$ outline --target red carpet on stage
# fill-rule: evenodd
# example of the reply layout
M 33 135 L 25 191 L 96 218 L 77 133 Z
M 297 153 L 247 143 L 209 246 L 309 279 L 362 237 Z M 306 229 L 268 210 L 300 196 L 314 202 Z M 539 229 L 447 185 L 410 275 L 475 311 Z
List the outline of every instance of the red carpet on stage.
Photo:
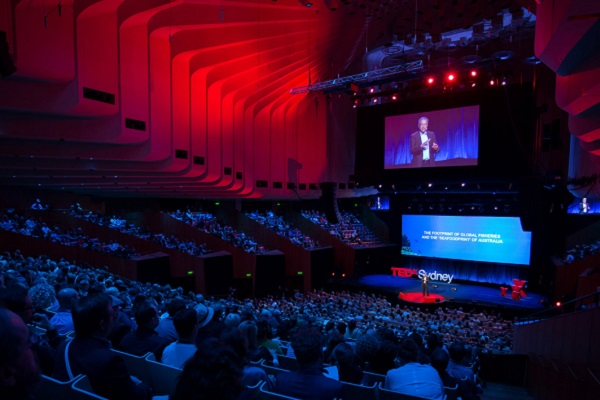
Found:
M 429 296 L 425 296 L 420 292 L 409 292 L 407 293 L 399 292 L 398 298 L 401 300 L 414 303 L 440 303 L 445 301 L 445 298 L 443 296 L 435 294 L 430 294 Z

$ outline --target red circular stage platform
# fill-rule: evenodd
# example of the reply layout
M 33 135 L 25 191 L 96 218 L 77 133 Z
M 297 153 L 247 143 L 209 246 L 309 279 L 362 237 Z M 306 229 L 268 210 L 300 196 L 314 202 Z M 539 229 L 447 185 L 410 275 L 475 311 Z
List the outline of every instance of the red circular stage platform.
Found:
M 443 296 L 435 294 L 431 294 L 427 296 L 423 296 L 422 292 L 409 292 L 407 293 L 399 292 L 398 298 L 403 301 L 407 301 L 407 302 L 424 304 L 425 303 L 440 303 L 445 301 L 445 298 Z

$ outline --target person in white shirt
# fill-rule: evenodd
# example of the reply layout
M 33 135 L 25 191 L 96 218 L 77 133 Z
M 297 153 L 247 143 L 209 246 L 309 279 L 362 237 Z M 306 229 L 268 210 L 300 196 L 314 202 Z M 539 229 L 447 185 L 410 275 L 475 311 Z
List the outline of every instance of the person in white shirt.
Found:
M 177 312 L 173 318 L 174 325 L 179 337 L 178 341 L 172 343 L 165 348 L 161 357 L 162 363 L 173 367 L 182 369 L 186 362 L 195 354 L 197 349 L 196 344 L 196 336 L 198 332 L 198 318 L 195 309 L 184 309 Z

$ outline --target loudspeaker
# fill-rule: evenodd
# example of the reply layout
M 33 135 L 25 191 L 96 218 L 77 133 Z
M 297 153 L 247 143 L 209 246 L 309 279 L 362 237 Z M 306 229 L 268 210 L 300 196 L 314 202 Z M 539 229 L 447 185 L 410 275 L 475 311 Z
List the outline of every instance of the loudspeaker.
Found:
M 13 62 L 10 54 L 8 45 L 6 32 L 0 30 L 0 75 L 3 77 L 7 77 L 13 74 L 17 70 Z

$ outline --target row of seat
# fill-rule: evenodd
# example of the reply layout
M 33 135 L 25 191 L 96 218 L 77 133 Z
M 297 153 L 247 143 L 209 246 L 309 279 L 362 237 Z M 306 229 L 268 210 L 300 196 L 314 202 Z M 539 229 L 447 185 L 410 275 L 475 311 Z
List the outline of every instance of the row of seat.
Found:
M 409 395 L 391 391 L 383 388 L 383 382 L 369 386 L 363 386 L 345 382 L 341 382 L 344 386 L 341 400 L 423 400 L 423 397 Z M 302 400 L 297 398 L 284 395 L 269 391 L 265 388 L 267 383 L 262 381 L 250 388 L 254 393 L 257 400 Z M 458 385 L 454 388 L 450 389 L 452 396 L 447 392 L 444 396 L 444 400 L 457 400 L 456 392 Z
M 416 396 L 412 396 L 391 391 L 384 388 L 385 380 L 386 376 L 365 371 L 363 374 L 363 384 L 361 385 L 341 381 L 344 387 L 344 396 L 342 400 L 422 400 L 423 398 Z M 296 366 L 293 370 L 297 369 L 297 360 L 290 357 L 280 356 L 278 357 L 280 368 L 268 365 L 263 360 L 257 365 L 265 370 L 268 376 L 276 378 L 279 373 L 291 371 L 283 366 L 287 365 Z M 290 399 L 294 398 L 270 392 L 261 387 L 260 393 L 256 392 L 257 400 Z M 445 399 L 450 400 L 457 400 L 458 385 L 452 388 L 444 387 Z M 254 389 L 258 389 L 259 384 Z
M 156 361 L 154 354 L 148 353 L 142 356 L 138 356 L 112 349 L 112 351 L 118 354 L 124 361 L 130 374 L 134 376 L 152 387 L 156 396 L 170 395 L 174 392 L 177 382 L 182 370 L 161 363 Z M 104 398 L 94 394 L 88 378 L 84 375 L 80 375 L 67 382 L 61 382 L 42 374 L 42 379 L 35 389 L 34 394 L 34 398 L 39 399 L 71 399 L 75 400 L 102 399 Z

